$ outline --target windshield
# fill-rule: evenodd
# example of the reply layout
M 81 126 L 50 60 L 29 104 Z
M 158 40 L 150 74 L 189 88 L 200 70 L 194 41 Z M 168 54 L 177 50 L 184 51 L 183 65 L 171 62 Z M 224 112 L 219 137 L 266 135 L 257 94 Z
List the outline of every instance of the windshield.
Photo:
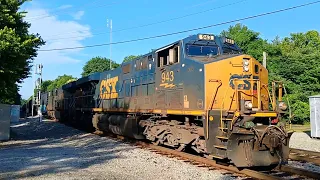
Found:
M 186 46 L 187 54 L 190 56 L 213 56 L 218 55 L 218 47 L 216 46 L 207 46 L 195 45 L 187 44 Z
M 236 54 L 241 52 L 241 51 L 227 47 L 223 47 L 222 50 L 223 48 L 223 54 Z

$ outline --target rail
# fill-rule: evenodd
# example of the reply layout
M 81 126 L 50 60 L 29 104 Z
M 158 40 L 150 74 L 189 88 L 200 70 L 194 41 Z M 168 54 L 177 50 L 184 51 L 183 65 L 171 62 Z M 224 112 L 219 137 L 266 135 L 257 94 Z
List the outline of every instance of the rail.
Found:
M 259 79 L 248 79 L 250 78 L 243 79 L 239 79 L 235 78 L 230 80 L 229 83 L 230 84 L 232 83 L 234 87 L 228 88 L 227 89 L 223 97 L 222 102 L 220 108 L 220 128 L 224 128 L 223 125 L 223 111 L 226 110 L 225 107 L 226 96 L 227 96 L 230 89 L 234 90 L 233 91 L 233 94 L 231 104 L 227 110 L 228 111 L 230 111 L 232 107 L 233 99 L 235 102 L 235 112 L 240 111 L 242 110 L 240 106 L 240 96 L 239 98 L 240 93 L 243 93 L 251 97 L 251 102 L 254 103 L 256 97 L 257 101 L 257 105 L 255 108 L 259 111 L 263 108 L 261 107 L 262 103 L 262 94 L 260 90 L 265 89 L 268 94 L 269 98 L 268 105 L 270 101 L 271 105 L 272 103 L 272 110 L 274 111 L 278 111 L 276 92 L 276 86 L 278 83 L 278 101 L 281 102 L 283 97 L 283 89 L 287 95 L 287 93 L 284 84 L 280 81 L 273 81 L 272 84 L 272 94 L 268 88 L 268 85 L 264 84 L 263 85 Z M 239 89 L 238 84 L 238 80 L 244 81 L 248 81 L 252 84 L 254 84 L 253 87 L 250 87 L 250 94 L 244 93 L 243 90 Z M 290 116 L 289 124 L 291 124 L 291 117 L 292 119 L 290 104 L 288 98 L 287 100 L 289 111 L 289 118 Z M 253 88 L 256 86 L 256 89 Z M 256 90 L 256 94 L 254 91 Z
M 307 150 L 298 149 L 290 148 L 289 155 L 289 159 L 297 161 L 300 161 L 309 162 L 317 165 L 320 166 L 320 152 L 309 151 Z
M 250 169 L 239 169 L 231 164 L 221 164 L 213 159 L 195 155 L 187 152 L 183 152 L 179 151 L 173 149 L 155 145 L 145 141 L 137 140 L 131 138 L 127 138 L 123 136 L 108 133 L 106 134 L 97 134 L 95 135 L 103 136 L 114 139 L 116 141 L 125 143 L 129 145 L 148 150 L 149 151 L 154 152 L 161 155 L 164 155 L 170 158 L 176 158 L 185 162 L 188 162 L 194 165 L 201 167 L 209 168 L 209 170 L 225 170 L 232 173 L 237 176 L 241 177 L 245 176 L 250 177 L 257 179 L 261 179 L 274 180 L 290 178 L 294 175 L 297 179 L 308 179 L 312 178 L 319 179 L 320 173 L 299 168 L 297 168 L 287 165 L 282 165 L 276 169 L 270 170 L 266 170 L 258 171 Z M 81 129 L 81 127 L 77 127 L 82 131 L 86 131 L 86 129 Z M 87 131 L 90 132 L 90 130 Z
M 282 179 L 291 178 L 293 175 L 299 179 L 311 179 L 309 178 L 319 179 L 320 173 L 290 166 L 288 165 L 282 165 L 276 168 L 277 169 L 259 171 L 245 168 L 244 169 L 240 169 L 230 164 L 221 164 L 218 162 L 209 158 L 198 156 L 187 152 L 183 152 L 168 148 L 152 144 L 142 141 L 136 140 L 113 134 L 105 134 L 101 136 L 106 136 L 115 140 L 120 141 L 139 148 L 145 149 L 152 152 L 171 158 L 175 158 L 184 161 L 182 162 L 190 163 L 199 167 L 209 168 L 209 170 L 220 170 L 224 171 L 225 170 L 232 173 L 236 176 L 241 177 L 245 176 L 246 177 L 251 177 L 257 179 L 274 180 L 278 180 Z

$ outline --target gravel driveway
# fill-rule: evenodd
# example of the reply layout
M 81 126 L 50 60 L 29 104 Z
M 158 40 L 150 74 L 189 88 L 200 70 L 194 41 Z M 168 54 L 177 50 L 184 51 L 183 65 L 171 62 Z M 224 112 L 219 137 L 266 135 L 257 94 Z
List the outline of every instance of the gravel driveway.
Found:
M 158 180 L 167 179 L 211 179 L 236 179 L 230 175 L 223 175 L 221 171 L 210 171 L 207 169 L 194 166 L 175 159 L 164 157 L 155 153 L 111 140 L 105 137 L 101 137 L 91 134 L 85 133 L 52 121 L 45 121 L 41 123 L 34 119 L 28 119 L 12 125 L 12 140 L 7 142 L 0 143 L 0 179 L 84 179 L 128 179 L 132 180 L 139 179 L 154 179 Z

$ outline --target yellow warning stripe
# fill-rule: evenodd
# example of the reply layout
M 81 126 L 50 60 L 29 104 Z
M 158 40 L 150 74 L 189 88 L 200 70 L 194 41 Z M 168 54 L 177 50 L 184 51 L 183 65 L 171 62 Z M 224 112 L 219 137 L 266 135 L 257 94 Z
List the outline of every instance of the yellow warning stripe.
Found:
M 254 114 L 249 115 L 251 116 L 256 117 L 277 117 L 277 113 L 275 112 L 258 112 Z
M 149 113 L 166 114 L 173 114 L 178 115 L 182 114 L 187 115 L 196 115 L 201 116 L 206 114 L 205 111 L 197 110 L 161 110 L 157 109 L 153 110 L 144 110 L 126 109 L 110 109 L 96 108 L 91 109 L 95 112 L 105 112 L 109 111 L 114 112 L 138 112 Z

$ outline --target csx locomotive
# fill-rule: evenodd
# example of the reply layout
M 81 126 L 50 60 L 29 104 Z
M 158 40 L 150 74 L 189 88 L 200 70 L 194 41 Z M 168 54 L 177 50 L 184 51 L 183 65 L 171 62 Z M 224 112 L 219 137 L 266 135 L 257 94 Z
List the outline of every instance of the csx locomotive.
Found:
M 107 132 L 138 139 L 146 139 L 157 145 L 169 146 L 180 151 L 191 150 L 209 158 L 227 161 L 234 164 L 238 167 L 272 166 L 287 162 L 288 158 L 290 132 L 279 122 L 287 110 L 287 106 L 282 97 L 283 85 L 279 82 L 272 82 L 272 88 L 268 86 L 268 70 L 251 56 L 242 53 L 240 49 L 232 39 L 208 34 L 197 34 L 185 38 L 141 56 L 130 62 L 122 63 L 120 67 L 112 70 L 93 74 L 79 79 L 51 92 L 43 93 L 46 108 L 48 115 L 62 121 L 72 122 L 78 124 L 82 123 L 94 127 L 97 132 Z

